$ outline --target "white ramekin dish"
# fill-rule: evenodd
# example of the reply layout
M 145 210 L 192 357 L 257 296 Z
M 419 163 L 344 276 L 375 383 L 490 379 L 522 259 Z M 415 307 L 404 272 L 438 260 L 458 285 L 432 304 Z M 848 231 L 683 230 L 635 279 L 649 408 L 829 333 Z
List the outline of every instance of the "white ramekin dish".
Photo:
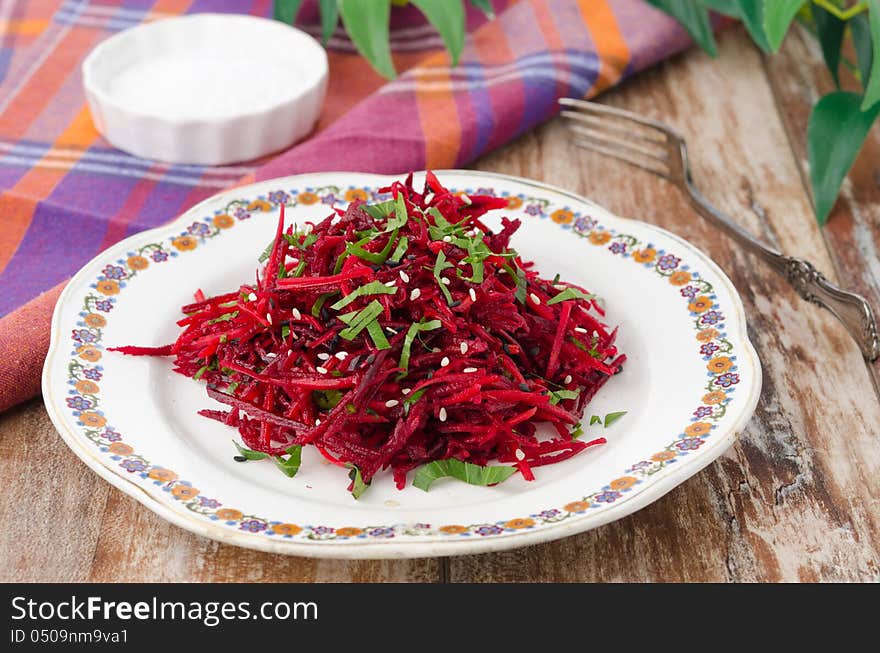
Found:
M 277 21 L 243 15 L 206 13 L 170 18 L 124 30 L 99 44 L 82 63 L 83 85 L 97 130 L 115 147 L 140 157 L 173 163 L 219 165 L 250 160 L 287 147 L 311 131 L 319 115 L 326 91 L 328 65 L 325 50 L 310 35 Z

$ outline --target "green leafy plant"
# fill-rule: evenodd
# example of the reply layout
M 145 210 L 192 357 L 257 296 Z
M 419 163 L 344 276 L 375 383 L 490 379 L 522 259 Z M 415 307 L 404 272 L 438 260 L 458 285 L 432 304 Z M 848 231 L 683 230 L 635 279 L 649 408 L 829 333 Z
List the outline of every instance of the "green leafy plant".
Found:
M 741 20 L 754 42 L 766 53 L 777 52 L 793 22 L 797 20 L 816 36 L 836 89 L 818 100 L 812 109 L 807 130 L 808 156 L 816 217 L 821 225 L 827 221 L 842 185 L 880 111 L 880 0 L 683 0 L 647 0 L 675 18 L 704 50 L 714 57 L 718 54 L 710 20 L 710 10 Z M 859 92 L 841 89 L 840 66 L 845 66 L 859 85 Z M 855 54 L 854 61 L 843 55 L 848 38 Z
M 465 11 L 464 0 L 319 0 L 322 28 L 322 40 L 326 43 L 335 30 L 340 17 L 350 38 L 357 49 L 381 75 L 389 79 L 394 78 L 396 73 L 392 60 L 389 39 L 389 19 L 392 5 L 402 6 L 410 3 L 418 8 L 438 31 L 455 65 L 460 57 L 465 37 Z M 292 25 L 304 0 L 274 0 L 274 18 Z M 483 11 L 486 15 L 492 17 L 493 12 L 490 0 L 470 0 L 471 4 Z

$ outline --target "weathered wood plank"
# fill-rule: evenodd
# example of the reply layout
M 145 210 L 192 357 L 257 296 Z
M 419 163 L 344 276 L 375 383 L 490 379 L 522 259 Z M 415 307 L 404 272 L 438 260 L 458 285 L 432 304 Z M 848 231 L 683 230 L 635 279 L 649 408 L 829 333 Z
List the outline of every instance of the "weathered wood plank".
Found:
M 744 298 L 753 341 L 764 364 L 764 392 L 757 412 L 734 448 L 713 465 L 648 508 L 620 522 L 563 541 L 514 552 L 450 559 L 449 574 L 452 581 L 535 580 L 633 581 L 654 580 L 874 580 L 880 568 L 879 452 L 877 442 L 880 408 L 856 345 L 830 315 L 800 300 L 783 281 L 696 216 L 675 189 L 654 177 L 595 154 L 578 152 L 570 144 L 561 122 L 555 121 L 479 162 L 479 167 L 537 178 L 584 193 L 621 215 L 641 218 L 676 232 L 707 251 L 729 275 Z M 804 255 L 833 278 L 834 270 L 810 211 L 809 201 L 759 57 L 741 32 L 733 31 L 721 36 L 719 60 L 694 51 L 643 75 L 607 95 L 603 101 L 667 121 L 688 136 L 696 177 L 710 198 L 748 228 L 788 252 Z
M 866 296 L 880 317 L 880 169 L 880 129 L 875 125 L 843 187 L 841 196 L 822 232 L 840 281 L 845 287 Z M 806 137 L 808 120 L 812 106 L 821 96 L 834 90 L 834 84 L 824 63 L 818 41 L 802 27 L 797 27 L 787 38 L 779 54 L 765 58 L 765 65 L 779 112 L 804 179 L 809 179 Z M 858 86 L 842 66 L 842 82 L 847 90 L 857 90 Z M 880 359 L 870 366 L 877 388 L 880 393 Z

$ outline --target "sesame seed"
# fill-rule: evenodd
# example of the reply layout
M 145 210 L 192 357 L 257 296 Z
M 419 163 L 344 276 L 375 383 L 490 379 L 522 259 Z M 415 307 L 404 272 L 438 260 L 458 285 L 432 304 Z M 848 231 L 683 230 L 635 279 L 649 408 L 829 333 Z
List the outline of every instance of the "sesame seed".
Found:
M 410 394 L 411 390 L 410 388 L 404 388 L 400 390 L 402 391 L 401 392 L 404 396 Z
M 441 367 L 445 367 L 449 365 L 450 364 L 450 360 L 449 358 L 445 356 L 441 361 L 440 363 Z
M 321 420 L 316 418 L 315 422 L 315 426 L 319 426 L 321 424 Z
M 567 375 L 564 379 L 564 384 L 569 384 L 572 382 L 573 378 L 571 375 Z
M 396 280 L 391 280 L 383 284 L 387 287 L 391 288 L 395 287 L 396 284 Z
M 515 454 L 516 458 L 520 461 L 524 460 L 526 456 L 525 456 L 524 452 L 520 449 L 516 449 Z
M 400 279 L 405 283 L 409 283 L 410 279 L 408 275 L 405 271 L 401 270 L 399 273 Z
M 433 353 L 438 353 L 442 350 L 439 349 L 441 348 L 435 347 L 431 349 L 432 354 Z
M 585 329 L 581 327 L 576 327 L 574 330 L 579 333 L 583 333 L 585 334 L 589 332 Z
M 389 408 L 393 408 L 399 404 L 399 401 L 395 399 L 391 399 L 385 402 L 385 406 Z
M 346 359 L 349 355 L 348 352 L 344 351 L 340 351 L 335 354 L 335 357 L 341 361 Z
M 472 367 L 467 367 L 469 368 L 464 368 L 462 371 L 465 373 L 473 373 L 478 371 L 478 368 Z
M 411 293 L 410 296 L 410 300 L 413 301 L 417 300 L 419 298 L 421 294 L 421 290 L 418 288 L 414 288 Z
M 267 322 L 270 324 L 272 324 L 272 315 L 269 313 L 267 313 L 266 316 Z
M 429 192 L 423 197 L 423 201 L 425 204 L 429 204 L 432 200 L 434 196 L 433 192 Z
M 442 278 L 441 279 L 441 283 L 448 286 L 451 282 L 449 278 L 444 277 Z
M 321 374 L 326 374 L 329 372 L 328 371 L 325 367 L 319 366 L 317 368 L 316 366 L 316 371 Z
M 443 237 L 443 242 L 448 243 L 450 243 L 452 239 L 453 238 L 449 235 L 447 235 Z
M 469 347 L 467 342 L 463 341 L 460 345 L 460 350 L 463 355 L 467 353 Z
M 301 320 L 302 316 L 300 311 L 296 308 L 292 308 L 292 317 L 296 320 Z
M 539 305 L 541 304 L 540 300 L 534 293 L 530 293 L 530 298 L 534 304 Z
M 439 411 L 438 416 L 441 422 L 445 422 L 447 419 L 447 412 L 445 407 L 441 407 Z
M 257 297 L 255 293 L 253 292 L 251 292 L 247 297 L 248 300 L 252 302 L 256 301 L 257 299 Z
M 330 359 L 330 354 L 326 353 L 319 353 L 317 356 L 320 360 L 325 361 Z
M 469 205 L 473 202 L 472 201 L 468 195 L 464 193 L 462 193 L 460 197 L 465 204 Z
M 476 302 L 476 293 L 474 289 L 470 287 L 469 291 L 469 295 L 472 302 Z
M 399 332 L 393 328 L 389 326 L 385 326 L 386 330 L 393 335 L 395 335 Z
M 303 233 L 308 234 L 312 232 L 314 225 L 310 223 L 306 223 L 302 229 Z

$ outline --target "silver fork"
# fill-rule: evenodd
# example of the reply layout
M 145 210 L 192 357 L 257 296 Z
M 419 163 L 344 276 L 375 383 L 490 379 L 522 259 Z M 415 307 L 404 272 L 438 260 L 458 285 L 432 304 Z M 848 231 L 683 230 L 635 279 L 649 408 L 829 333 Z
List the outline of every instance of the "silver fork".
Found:
M 785 255 L 757 239 L 708 201 L 695 186 L 688 163 L 688 155 L 684 138 L 665 124 L 630 112 L 605 105 L 562 97 L 559 101 L 577 145 L 611 156 L 647 170 L 673 183 L 687 195 L 698 213 L 769 264 L 789 282 L 802 298 L 826 308 L 840 320 L 858 344 L 865 358 L 872 361 L 880 357 L 880 339 L 874 314 L 866 299 L 833 284 L 807 260 Z

